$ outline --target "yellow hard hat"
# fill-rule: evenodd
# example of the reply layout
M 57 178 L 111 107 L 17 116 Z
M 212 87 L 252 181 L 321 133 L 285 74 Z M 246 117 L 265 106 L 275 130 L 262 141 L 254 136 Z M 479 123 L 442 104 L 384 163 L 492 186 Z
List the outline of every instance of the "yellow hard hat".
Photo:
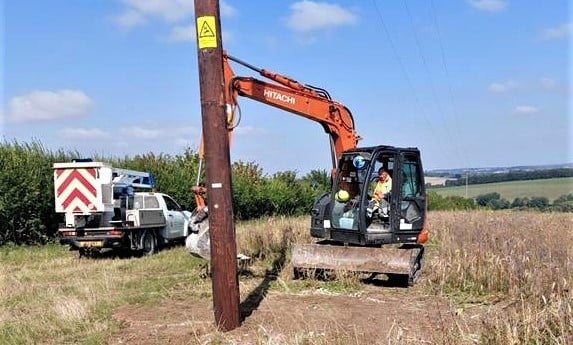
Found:
M 344 190 L 339 190 L 335 195 L 335 199 L 339 202 L 345 202 L 349 200 L 350 196 L 348 192 Z

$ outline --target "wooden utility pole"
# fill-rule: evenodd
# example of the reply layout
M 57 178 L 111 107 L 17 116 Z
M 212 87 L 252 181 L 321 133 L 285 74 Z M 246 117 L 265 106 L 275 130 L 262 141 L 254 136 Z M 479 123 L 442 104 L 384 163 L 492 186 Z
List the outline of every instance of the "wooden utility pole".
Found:
M 221 331 L 230 331 L 240 326 L 239 293 L 237 266 L 237 256 L 232 204 L 230 154 L 225 107 L 222 45 L 219 12 L 219 2 L 215 0 L 194 0 L 197 31 L 198 57 L 204 149 L 206 169 L 210 232 L 212 285 L 215 321 Z

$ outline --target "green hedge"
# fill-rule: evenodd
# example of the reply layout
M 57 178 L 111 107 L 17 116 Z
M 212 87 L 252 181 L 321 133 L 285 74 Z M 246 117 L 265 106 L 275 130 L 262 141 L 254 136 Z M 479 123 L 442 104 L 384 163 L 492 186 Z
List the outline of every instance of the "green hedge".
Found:
M 39 142 L 25 143 L 12 142 L 0 145 L 0 245 L 9 242 L 19 244 L 44 243 L 55 234 L 59 218 L 54 211 L 54 194 L 52 166 L 55 161 L 68 161 L 77 154 L 72 152 L 66 153 L 60 151 L 55 153 L 49 152 Z
M 63 215 L 54 212 L 53 162 L 68 162 L 75 158 L 84 158 L 79 152 L 48 151 L 38 142 L 29 143 L 8 142 L 4 141 L 0 146 L 0 245 L 5 243 L 24 244 L 44 243 L 53 238 L 57 231 L 58 224 L 63 221 Z M 282 215 L 298 215 L 308 213 L 316 196 L 328 188 L 326 171 L 313 171 L 302 179 L 296 179 L 296 172 L 290 171 L 278 173 L 272 176 L 266 176 L 256 163 L 237 162 L 232 165 L 234 214 L 237 219 L 249 219 L 263 216 Z M 170 195 L 189 210 L 196 206 L 191 188 L 196 184 L 199 164 L 198 154 L 189 148 L 183 154 L 174 156 L 165 154 L 156 155 L 152 153 L 122 158 L 92 157 L 96 161 L 108 162 L 115 167 L 140 171 L 151 171 L 155 177 L 157 190 Z M 204 169 L 199 180 L 204 181 Z
M 476 209 L 477 207 L 473 200 L 457 196 L 443 196 L 434 191 L 429 191 L 431 192 L 427 192 L 427 207 L 429 211 L 438 210 L 467 210 Z

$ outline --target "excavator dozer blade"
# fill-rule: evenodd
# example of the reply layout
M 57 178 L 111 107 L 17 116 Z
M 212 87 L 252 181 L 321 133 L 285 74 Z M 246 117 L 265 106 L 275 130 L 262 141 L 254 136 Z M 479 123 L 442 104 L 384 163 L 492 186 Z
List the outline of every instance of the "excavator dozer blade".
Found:
M 293 246 L 292 263 L 294 268 L 339 270 L 350 271 L 406 275 L 413 278 L 420 268 L 420 264 L 422 249 L 418 247 L 406 248 L 365 247 L 347 246 L 323 244 L 301 244 Z

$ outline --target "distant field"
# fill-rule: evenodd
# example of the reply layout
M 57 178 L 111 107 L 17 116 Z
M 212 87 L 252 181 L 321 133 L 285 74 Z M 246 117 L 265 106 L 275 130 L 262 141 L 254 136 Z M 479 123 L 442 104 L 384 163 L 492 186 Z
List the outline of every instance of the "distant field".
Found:
M 479 195 L 495 192 L 499 193 L 504 200 L 512 201 L 516 198 L 530 197 L 546 197 L 551 201 L 556 200 L 560 195 L 573 194 L 573 178 L 557 178 L 551 179 L 520 181 L 516 181 L 497 183 L 473 185 L 464 186 L 439 188 L 431 188 L 430 191 L 435 191 L 439 194 L 445 196 L 458 196 L 470 198 L 474 198 Z

